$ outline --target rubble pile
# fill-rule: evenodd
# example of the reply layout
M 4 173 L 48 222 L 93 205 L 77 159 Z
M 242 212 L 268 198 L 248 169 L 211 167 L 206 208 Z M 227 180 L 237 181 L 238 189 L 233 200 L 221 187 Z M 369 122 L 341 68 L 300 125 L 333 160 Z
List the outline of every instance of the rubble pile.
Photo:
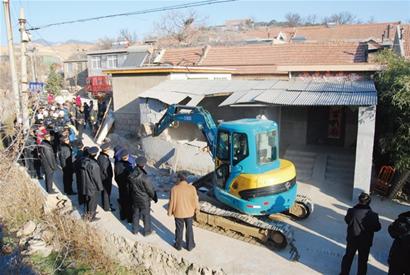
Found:
M 160 249 L 137 242 L 133 243 L 129 242 L 125 238 L 112 235 L 106 238 L 108 244 L 110 244 L 110 249 L 107 250 L 113 252 L 112 256 L 119 260 L 121 264 L 130 267 L 137 267 L 142 265 L 147 269 L 151 270 L 153 274 L 178 274 L 201 275 L 221 275 L 226 273 L 222 269 L 216 270 L 188 262 L 184 258 L 175 256 Z M 112 245 L 115 246 L 116 249 L 112 249 Z

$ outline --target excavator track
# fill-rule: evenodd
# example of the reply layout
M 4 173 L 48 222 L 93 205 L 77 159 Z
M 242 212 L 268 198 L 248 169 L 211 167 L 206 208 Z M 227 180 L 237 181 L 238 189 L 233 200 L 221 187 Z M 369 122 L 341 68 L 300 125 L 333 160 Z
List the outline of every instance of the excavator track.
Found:
M 288 245 L 290 246 L 289 257 L 290 260 L 295 261 L 299 259 L 299 253 L 294 244 L 294 239 L 293 232 L 290 225 L 280 221 L 275 220 L 271 220 L 267 217 L 256 217 L 243 214 L 218 207 L 211 203 L 206 201 L 200 201 L 200 208 L 201 212 L 196 216 L 196 225 L 203 228 L 237 239 L 254 244 L 262 245 L 267 247 L 272 250 L 276 251 L 284 248 Z
M 282 214 L 284 214 L 293 218 L 297 220 L 302 220 L 307 218 L 313 212 L 314 208 L 313 201 L 312 203 L 311 199 L 304 195 L 300 195 L 298 194 L 295 201 L 294 205 L 287 211 Z

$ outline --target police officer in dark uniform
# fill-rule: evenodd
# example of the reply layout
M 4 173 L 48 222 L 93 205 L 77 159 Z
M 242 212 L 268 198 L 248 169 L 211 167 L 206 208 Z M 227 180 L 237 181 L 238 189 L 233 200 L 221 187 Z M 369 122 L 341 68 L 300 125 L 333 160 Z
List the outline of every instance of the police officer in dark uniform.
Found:
M 57 165 L 54 152 L 51 143 L 51 138 L 49 134 L 48 133 L 44 135 L 44 138 L 41 144 L 39 149 L 41 161 L 42 166 L 45 172 L 45 181 L 46 191 L 50 194 L 56 194 L 57 192 L 53 190 L 53 180 L 54 172 L 57 168 Z
M 149 179 L 143 171 L 140 168 L 136 167 L 134 169 L 128 177 L 130 188 L 131 198 L 133 217 L 133 234 L 137 234 L 139 230 L 139 220 L 142 219 L 144 224 L 144 231 L 143 235 L 146 236 L 150 235 L 152 233 L 151 224 L 151 217 L 150 212 L 151 200 L 158 201 L 156 193 L 153 185 Z
M 85 200 L 83 190 L 83 184 L 80 169 L 82 163 L 88 156 L 88 147 L 85 147 L 81 140 L 76 140 L 75 144 L 78 149 L 73 166 L 74 167 L 74 171 L 76 175 L 76 182 L 78 197 L 78 201 L 80 205 L 84 204 Z
M 115 162 L 115 166 L 114 170 L 115 180 L 118 186 L 119 195 L 120 215 L 121 220 L 127 219 L 130 224 L 132 221 L 132 216 L 131 205 L 129 185 L 128 177 L 130 173 L 131 173 L 133 169 L 128 161 L 129 157 L 128 151 L 124 149 L 121 153 L 120 156 L 121 159 L 119 161 Z
M 105 143 L 101 145 L 101 151 L 97 159 L 98 162 L 100 166 L 101 172 L 101 176 L 104 189 L 102 193 L 102 199 L 103 209 L 106 211 L 115 211 L 115 209 L 111 207 L 110 198 L 110 196 L 112 188 L 112 184 L 113 172 L 111 163 L 108 152 L 110 148 L 110 144 L 109 143 Z
M 370 207 L 371 198 L 368 194 L 363 192 L 359 197 L 359 203 L 352 208 L 349 208 L 345 217 L 345 221 L 348 225 L 347 232 L 347 241 L 346 252 L 342 260 L 341 269 L 341 275 L 348 275 L 350 271 L 351 265 L 356 252 L 358 250 L 358 268 L 357 275 L 365 275 L 367 272 L 367 264 L 369 253 L 373 242 L 374 232 L 381 230 L 381 223 L 380 225 L 378 214 L 372 211 Z
M 72 157 L 72 149 L 69 140 L 68 136 L 65 136 L 61 137 L 61 142 L 59 154 L 59 158 L 61 167 L 62 167 L 63 177 L 64 193 L 68 195 L 74 195 L 77 193 L 74 193 L 72 187 L 73 175 L 74 171 Z
M 96 212 L 98 197 L 103 188 L 101 177 L 101 173 L 99 164 L 95 158 L 98 152 L 98 147 L 91 147 L 88 151 L 90 157 L 86 157 L 82 162 L 80 166 L 80 171 L 81 177 L 83 181 L 83 193 L 86 197 L 86 218 L 90 221 L 95 221 L 100 219 L 96 217 Z

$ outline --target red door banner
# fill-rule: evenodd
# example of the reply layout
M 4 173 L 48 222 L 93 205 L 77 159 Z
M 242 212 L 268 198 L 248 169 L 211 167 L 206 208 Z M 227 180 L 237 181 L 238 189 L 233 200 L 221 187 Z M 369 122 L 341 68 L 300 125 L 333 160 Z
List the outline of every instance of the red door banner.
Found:
M 340 139 L 342 134 L 342 122 L 343 108 L 341 107 L 330 107 L 329 111 L 328 130 L 328 138 L 335 139 Z

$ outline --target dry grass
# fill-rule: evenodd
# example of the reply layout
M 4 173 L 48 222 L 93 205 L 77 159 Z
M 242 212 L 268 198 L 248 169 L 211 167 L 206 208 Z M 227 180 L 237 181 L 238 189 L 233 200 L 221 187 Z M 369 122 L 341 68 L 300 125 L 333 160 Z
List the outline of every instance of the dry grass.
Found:
M 43 206 L 46 201 L 38 185 L 31 180 L 23 168 L 11 162 L 3 159 L 0 164 L 0 216 L 2 221 L 10 231 L 16 231 L 23 225 L 30 220 L 40 223 L 48 230 L 52 232 L 52 239 L 48 241 L 59 251 L 53 266 L 54 271 L 63 270 L 67 267 L 72 265 L 77 266 L 86 267 L 90 274 L 134 274 L 126 268 L 121 267 L 114 261 L 105 254 L 104 249 L 105 238 L 86 222 L 74 218 L 68 213 L 61 213 L 57 210 L 52 211 L 51 213 L 45 214 Z
M 3 159 L 0 163 L 0 217 L 6 222 L 9 229 L 12 230 L 16 230 L 29 220 L 40 221 L 43 216 L 43 207 L 44 199 L 38 187 L 28 176 L 25 170 L 10 161 L 4 161 L 5 156 L 0 154 L 0 159 Z
M 88 223 L 81 220 L 77 220 L 67 214 L 60 214 L 56 211 L 55 211 L 46 217 L 45 222 L 47 228 L 53 232 L 54 237 L 52 241 L 54 246 L 59 248 L 60 254 L 60 265 L 62 266 L 75 259 L 77 265 L 84 265 L 95 272 L 101 272 L 109 274 L 114 274 L 119 272 L 118 264 L 112 261 L 104 252 L 104 238 L 92 227 Z

